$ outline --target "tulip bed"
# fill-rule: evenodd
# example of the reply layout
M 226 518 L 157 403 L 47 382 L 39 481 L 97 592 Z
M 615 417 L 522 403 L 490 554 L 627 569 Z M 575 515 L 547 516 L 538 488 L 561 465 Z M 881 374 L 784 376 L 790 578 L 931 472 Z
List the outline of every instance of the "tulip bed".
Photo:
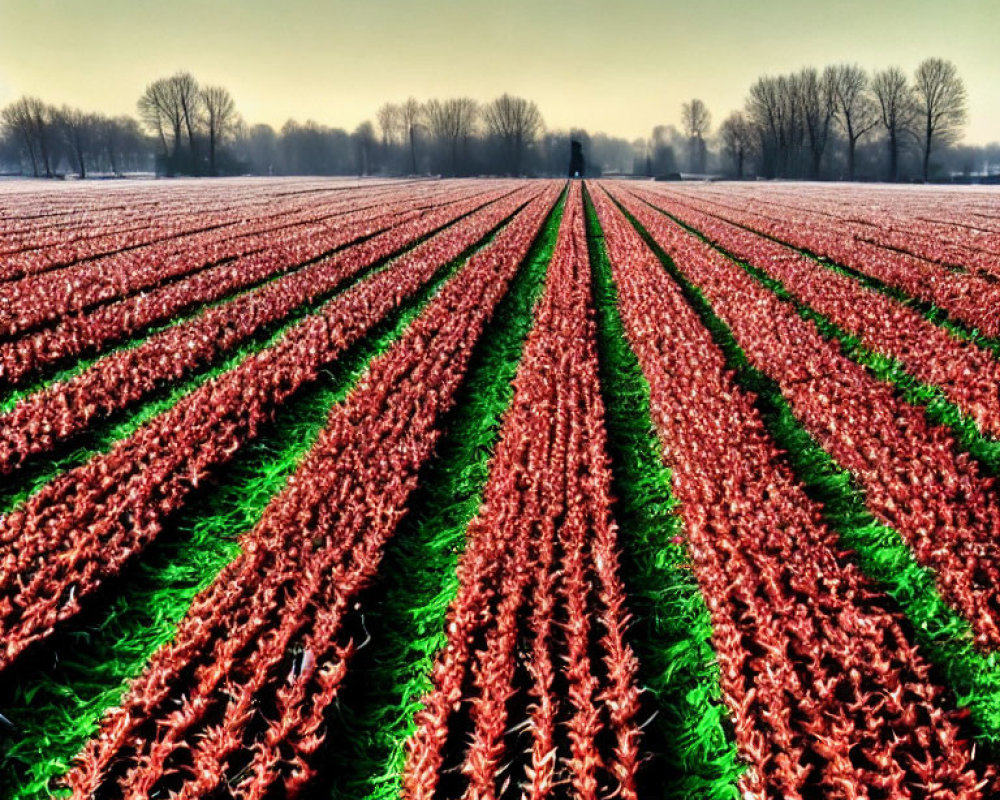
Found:
M 615 182 L 246 179 L 109 185 L 0 185 L 0 795 L 23 800 L 46 798 L 420 798 L 988 798 L 1000 796 L 1000 345 L 1000 196 L 987 191 Z
M 901 252 L 960 271 L 978 271 L 995 277 L 1000 273 L 995 256 L 1000 250 L 1000 229 L 995 208 L 978 198 L 954 194 L 942 208 L 932 192 L 924 194 L 918 189 L 888 191 L 867 187 L 856 190 L 849 200 L 815 187 L 798 187 L 792 192 L 780 190 L 763 192 L 741 187 L 735 191 L 708 194 L 713 201 L 735 211 L 754 211 L 776 221 L 783 219 L 807 225 L 832 222 L 838 226 L 842 235 L 854 240 Z

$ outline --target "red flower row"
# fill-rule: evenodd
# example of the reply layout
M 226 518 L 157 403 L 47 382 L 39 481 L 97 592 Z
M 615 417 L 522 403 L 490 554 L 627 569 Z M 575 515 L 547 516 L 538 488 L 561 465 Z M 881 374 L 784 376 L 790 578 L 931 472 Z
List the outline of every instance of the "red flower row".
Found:
M 801 226 L 834 225 L 840 229 L 843 236 L 895 250 L 954 268 L 977 270 L 992 276 L 1000 275 L 1000 230 L 992 231 L 975 227 L 974 203 L 966 202 L 971 199 L 952 191 L 945 195 L 937 189 L 931 202 L 915 202 L 922 194 L 894 188 L 889 194 L 867 187 L 852 187 L 851 195 L 845 195 L 838 189 L 797 187 L 793 193 L 778 187 L 727 187 L 725 192 L 709 191 L 693 193 L 681 190 L 683 196 L 699 196 L 723 208 L 757 213 L 774 221 L 792 222 Z M 938 208 L 947 205 L 949 221 L 924 217 L 928 213 L 940 215 Z
M 403 796 L 415 800 L 446 796 L 440 786 L 445 747 L 454 741 L 457 718 L 466 714 L 473 726 L 461 768 L 467 780 L 462 797 L 495 798 L 504 794 L 506 784 L 524 772 L 524 797 L 556 797 L 560 785 L 572 785 L 574 798 L 636 797 L 635 775 L 638 763 L 636 660 L 623 638 L 628 618 L 618 567 L 617 531 L 611 516 L 610 481 L 599 383 L 581 188 L 572 184 L 547 281 L 514 383 L 514 398 L 505 416 L 480 512 L 469 525 L 467 546 L 459 565 L 460 587 L 447 616 L 447 642 L 432 671 L 433 686 L 415 720 L 417 729 L 408 743 Z M 508 720 L 510 701 L 519 691 L 515 677 L 521 665 L 530 676 L 527 720 Z M 531 744 L 511 751 L 508 732 L 524 727 Z M 554 687 L 557 662 L 564 661 L 565 696 Z M 530 652 L 520 652 L 518 641 L 530 640 Z
M 762 798 L 847 797 L 910 796 L 933 790 L 943 796 L 983 799 L 985 782 L 998 780 L 994 768 L 978 762 L 973 744 L 962 739 L 962 712 L 955 709 L 949 694 L 906 634 L 906 622 L 891 600 L 869 583 L 829 529 L 769 436 L 751 396 L 736 385 L 719 348 L 665 270 L 602 189 L 593 192 L 612 266 L 625 331 L 650 387 L 652 414 L 680 506 L 693 570 L 710 612 L 723 693 L 734 719 L 737 747 L 749 766 L 741 782 L 745 796 Z M 756 299 L 745 293 L 740 311 L 756 328 L 780 331 L 782 322 L 759 315 Z M 702 256 L 693 245 L 676 256 L 685 269 Z
M 55 384 L 22 400 L 9 413 L 0 415 L 0 474 L 12 472 L 28 457 L 52 450 L 56 444 L 84 431 L 95 420 L 131 406 L 162 385 L 180 379 L 199 366 L 209 364 L 267 326 L 283 320 L 298 307 L 334 290 L 337 286 L 375 262 L 468 213 L 491 196 L 450 204 L 413 216 L 381 234 L 209 310 L 191 320 L 155 334 L 138 347 L 116 351 L 68 381 Z M 522 189 L 500 202 L 486 207 L 457 223 L 449 235 L 467 242 L 467 232 L 484 235 L 527 198 L 528 190 Z M 414 256 L 404 255 L 401 262 Z
M 274 261 L 298 264 L 375 232 L 395 217 L 413 213 L 414 198 L 400 192 L 393 203 L 379 202 L 376 210 L 364 207 L 359 210 L 351 199 L 341 201 L 318 214 L 313 208 L 276 223 L 251 222 L 250 227 L 261 229 L 251 233 L 235 236 L 214 230 L 174 240 L 161 250 L 142 248 L 119 252 L 106 257 L 27 277 L 0 287 L 0 335 L 13 337 L 66 315 L 159 286 L 207 268 L 233 262 L 245 269 L 256 261 L 269 265 Z
M 483 230 L 464 229 L 462 237 L 444 234 L 422 244 L 398 266 L 381 271 L 341 295 L 291 329 L 274 345 L 248 358 L 236 368 L 203 385 L 109 451 L 53 479 L 21 507 L 0 520 L 0 672 L 32 642 L 48 636 L 56 623 L 77 613 L 82 598 L 90 594 L 156 537 L 165 518 L 177 509 L 202 478 L 225 463 L 271 418 L 278 407 L 389 313 L 420 289 L 440 266 L 459 255 L 482 236 Z M 503 218 L 504 210 L 498 209 L 494 223 Z
M 945 329 L 932 323 L 911 308 L 885 295 L 866 288 L 845 275 L 825 268 L 814 260 L 772 240 L 658 194 L 637 191 L 633 193 L 680 219 L 737 257 L 755 266 L 782 283 L 792 295 L 848 332 L 858 337 L 867 348 L 897 359 L 921 382 L 941 387 L 948 399 L 974 420 L 982 431 L 1000 439 L 1000 364 L 991 353 L 968 341 L 956 338 Z
M 109 208 L 106 188 L 103 203 L 96 201 L 89 211 L 78 205 L 61 212 L 26 201 L 14 205 L 0 227 L 0 280 L 10 280 L 131 249 L 142 248 L 151 257 L 174 250 L 182 237 L 214 231 L 226 238 L 261 232 L 264 226 L 274 223 L 274 230 L 282 226 L 282 220 L 305 222 L 326 209 L 349 204 L 328 187 L 320 198 L 312 191 L 308 195 L 288 194 L 288 184 L 280 183 L 271 188 L 259 184 L 249 187 L 243 184 L 219 186 L 208 201 L 198 186 L 171 186 L 169 192 L 147 186 L 126 195 L 110 193 L 120 205 Z M 394 192 L 368 189 L 357 193 L 367 202 L 379 202 Z
M 1000 602 L 995 588 L 1000 578 L 1000 548 L 995 539 L 1000 526 L 1000 502 L 991 479 L 981 476 L 973 459 L 961 450 L 949 429 L 929 424 L 922 410 L 896 397 L 891 385 L 877 380 L 862 367 L 843 356 L 835 343 L 823 340 L 812 323 L 802 319 L 789 304 L 783 302 L 722 255 L 646 205 L 618 194 L 685 275 L 705 292 L 718 316 L 727 323 L 752 364 L 776 381 L 799 421 L 841 466 L 850 471 L 864 491 L 869 509 L 883 522 L 896 529 L 911 546 L 919 563 L 934 568 L 941 594 L 969 620 L 980 645 L 994 649 L 1000 646 Z
M 801 219 L 786 217 L 779 220 L 773 220 L 754 211 L 740 211 L 720 208 L 715 204 L 692 199 L 689 194 L 685 201 L 695 208 L 757 231 L 846 266 L 925 302 L 934 303 L 953 317 L 991 337 L 1000 336 L 1000 286 L 996 281 L 977 274 L 955 272 L 947 267 L 850 237 L 844 234 L 836 222 L 825 223 L 815 218 Z
M 154 289 L 97 307 L 85 313 L 65 316 L 55 326 L 44 328 L 12 341 L 0 342 L 0 378 L 11 384 L 18 385 L 45 366 L 88 352 L 100 352 L 103 348 L 151 325 L 168 321 L 191 307 L 223 298 L 247 286 L 294 269 L 313 257 L 361 236 L 342 229 L 331 236 L 315 239 L 305 251 L 294 234 L 288 239 L 272 235 L 267 246 L 252 254 L 203 269 Z M 418 220 L 421 214 L 402 205 L 399 214 L 377 215 L 366 220 L 365 235 L 375 235 L 403 222 Z M 440 196 L 440 206 L 469 201 L 468 193 L 451 191 Z
M 475 344 L 558 195 L 558 187 L 551 184 L 441 290 L 404 335 L 388 352 L 374 361 L 348 400 L 334 408 L 315 446 L 245 540 L 244 552 L 194 602 L 172 643 L 158 650 L 118 707 L 107 714 L 99 736 L 90 743 L 67 778 L 76 798 L 89 798 L 103 788 L 125 798 L 146 797 L 165 781 L 187 797 L 208 797 L 223 787 L 235 797 L 298 796 L 314 773 L 312 759 L 323 741 L 325 718 L 357 646 L 347 626 L 356 616 L 358 595 L 376 576 L 384 547 L 405 512 L 407 500 L 440 435 L 440 418 L 451 406 Z

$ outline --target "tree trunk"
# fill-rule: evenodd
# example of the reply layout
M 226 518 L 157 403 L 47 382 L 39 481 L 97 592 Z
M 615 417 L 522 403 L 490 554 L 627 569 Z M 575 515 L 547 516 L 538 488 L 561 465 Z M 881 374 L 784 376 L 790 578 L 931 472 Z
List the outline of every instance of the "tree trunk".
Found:
M 24 137 L 26 146 L 31 160 L 33 173 L 33 177 L 37 178 L 39 177 L 38 162 L 34 146 L 30 136 L 26 135 Z
M 929 177 L 929 161 L 932 144 L 932 136 L 933 132 L 930 118 L 928 117 L 926 128 L 926 134 L 923 158 L 923 181 L 926 183 Z
M 185 119 L 188 136 L 189 146 L 189 152 L 191 163 L 191 169 L 192 173 L 197 175 L 199 171 L 197 165 L 195 146 L 195 138 L 192 124 L 185 113 Z
M 45 169 L 46 177 L 51 179 L 52 173 L 51 164 L 45 139 L 44 133 L 40 136 L 39 141 L 43 165 Z
M 889 166 L 889 178 L 892 183 L 898 181 L 898 144 L 896 132 L 890 131 L 888 142 L 890 163 Z
M 411 125 L 409 129 L 410 150 L 411 156 L 411 174 L 415 175 L 417 173 L 417 169 L 415 151 L 415 128 Z

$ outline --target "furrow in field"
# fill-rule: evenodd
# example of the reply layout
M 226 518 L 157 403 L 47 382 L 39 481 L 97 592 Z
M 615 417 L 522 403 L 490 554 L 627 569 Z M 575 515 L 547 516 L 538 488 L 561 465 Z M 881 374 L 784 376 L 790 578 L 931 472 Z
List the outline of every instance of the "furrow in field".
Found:
M 1000 502 L 991 479 L 983 476 L 972 458 L 963 451 L 949 430 L 929 423 L 922 411 L 895 396 L 892 385 L 881 382 L 839 352 L 837 345 L 822 338 L 815 326 L 711 247 L 656 211 L 621 192 L 614 193 L 691 282 L 705 293 L 717 314 L 728 325 L 752 364 L 777 382 L 797 418 L 837 463 L 849 470 L 865 494 L 868 507 L 880 521 L 898 531 L 911 546 L 919 563 L 934 569 L 943 596 L 969 620 L 980 646 L 994 650 L 1000 642 L 1000 603 L 992 586 L 1000 579 L 1000 547 L 993 532 L 1000 526 Z
M 588 197 L 588 230 L 597 312 L 601 384 L 607 407 L 610 452 L 623 552 L 623 572 L 635 621 L 628 636 L 639 658 L 639 681 L 647 688 L 642 715 L 646 721 L 643 736 L 649 762 L 641 772 L 640 796 L 718 800 L 737 800 L 737 784 L 744 767 L 736 749 L 720 684 L 719 670 L 711 642 L 711 621 L 683 543 L 683 521 L 677 510 L 678 502 L 671 490 L 671 477 L 651 423 L 649 386 L 628 343 L 617 306 L 618 299 L 597 218 Z
M 384 316 L 411 296 L 445 264 L 480 239 L 524 202 L 519 197 L 491 207 L 495 217 L 469 227 L 460 235 L 450 232 L 432 238 L 375 275 L 341 295 L 287 331 L 276 345 L 254 355 L 232 370 L 200 387 L 114 449 L 59 477 L 0 520 L 0 592 L 0 623 L 4 632 L 0 669 L 5 668 L 33 641 L 49 636 L 55 624 L 78 613 L 81 599 L 114 574 L 160 532 L 164 518 L 177 509 L 198 482 L 225 463 L 272 417 L 274 410 L 305 385 Z
M 410 741 L 403 783 L 404 798 L 499 797 L 518 785 L 528 798 L 552 797 L 571 786 L 574 797 L 637 797 L 639 691 L 635 680 L 636 659 L 623 637 L 628 617 L 618 566 L 617 528 L 612 518 L 603 413 L 598 384 L 596 344 L 580 183 L 571 187 L 546 283 L 514 382 L 514 395 L 504 420 L 480 511 L 469 525 L 467 545 L 458 565 L 459 589 L 448 613 L 446 644 L 436 658 L 431 689 L 415 719 L 417 729 Z
M 420 697 L 431 689 L 430 676 L 434 655 L 445 642 L 445 614 L 458 589 L 455 563 L 464 546 L 466 527 L 479 508 L 499 425 L 513 393 L 512 383 L 532 320 L 532 309 L 540 293 L 555 242 L 564 205 L 557 206 L 478 344 L 454 408 L 443 424 L 446 432 L 439 445 L 437 457 L 420 479 L 409 513 L 386 551 L 381 578 L 364 605 L 368 609 L 365 626 L 373 641 L 359 653 L 340 698 L 340 712 L 347 723 L 331 735 L 324 758 L 331 797 L 346 800 L 363 797 L 373 800 L 397 800 L 401 787 L 405 741 L 414 728 L 414 714 L 421 708 Z
M 887 796 L 907 796 L 934 781 L 943 796 L 985 797 L 984 783 L 998 778 L 967 738 L 967 712 L 960 711 L 907 633 L 906 621 L 891 599 L 863 576 L 773 443 L 752 398 L 735 383 L 725 357 L 679 287 L 605 193 L 598 188 L 592 195 L 606 240 L 626 333 L 649 383 L 652 412 L 678 500 L 694 572 L 710 611 L 724 694 L 734 720 L 737 745 L 748 766 L 739 783 L 744 794 L 779 797 L 838 796 L 863 786 Z
M 195 602 L 171 645 L 160 650 L 130 690 L 122 708 L 107 715 L 102 732 L 83 755 L 68 779 L 78 797 L 140 797 L 169 788 L 182 797 L 199 797 L 226 785 L 236 797 L 262 797 L 277 789 L 296 797 L 313 778 L 312 755 L 322 746 L 327 711 L 336 696 L 358 642 L 352 626 L 354 599 L 376 576 L 385 542 L 394 534 L 420 471 L 441 434 L 439 420 L 451 406 L 475 342 L 558 196 L 558 188 L 551 185 L 446 284 L 394 346 L 374 362 L 344 404 L 336 407 L 312 450 L 245 540 L 244 552 Z M 226 639 L 214 639 L 211 632 L 220 627 L 230 632 Z M 151 736 L 141 721 L 158 718 Z M 169 699 L 177 689 L 182 695 L 180 707 Z
M 80 434 L 96 420 L 117 413 L 137 403 L 168 382 L 180 380 L 195 369 L 204 367 L 306 304 L 314 304 L 371 267 L 466 214 L 471 214 L 466 224 L 477 224 L 476 208 L 483 200 L 479 199 L 429 211 L 359 244 L 211 309 L 186 323 L 178 324 L 150 337 L 137 347 L 117 351 L 69 380 L 22 399 L 11 411 L 0 415 L 0 474 L 11 472 L 27 459 L 53 450 L 58 444 Z M 478 212 L 479 216 L 491 214 L 488 208 Z

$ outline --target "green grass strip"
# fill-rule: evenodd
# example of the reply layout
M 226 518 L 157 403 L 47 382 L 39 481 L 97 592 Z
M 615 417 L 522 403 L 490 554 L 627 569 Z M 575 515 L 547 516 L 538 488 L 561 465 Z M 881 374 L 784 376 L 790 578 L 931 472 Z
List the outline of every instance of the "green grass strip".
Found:
M 684 525 L 671 490 L 671 472 L 664 463 L 660 443 L 652 427 L 648 383 L 626 338 L 617 304 L 618 298 L 596 213 L 587 196 L 587 229 L 597 311 L 600 376 L 606 405 L 606 417 L 623 556 L 623 576 L 629 590 L 630 610 L 635 618 L 630 637 L 640 662 L 640 679 L 649 691 L 648 706 L 657 714 L 644 730 L 643 749 L 654 754 L 644 769 L 644 796 L 698 800 L 734 800 L 739 797 L 737 782 L 744 769 L 739 759 L 719 682 L 719 670 L 711 643 L 712 629 L 709 612 L 692 573 L 684 545 L 670 541 L 680 534 Z
M 1000 442 L 979 430 L 974 420 L 948 399 L 941 387 L 922 382 L 910 373 L 899 359 L 868 349 L 858 336 L 850 333 L 801 301 L 786 288 L 782 282 L 768 275 L 766 271 L 738 257 L 674 215 L 657 208 L 662 213 L 734 262 L 762 285 L 770 290 L 781 300 L 790 304 L 802 318 L 812 322 L 825 339 L 835 341 L 844 355 L 868 369 L 875 378 L 892 384 L 900 397 L 910 404 L 923 410 L 931 423 L 949 427 L 961 446 L 977 460 L 986 475 L 1000 476 Z
M 912 625 L 914 636 L 924 655 L 939 669 L 954 692 L 958 706 L 968 708 L 977 729 L 977 737 L 993 751 L 1000 746 L 1000 653 L 983 654 L 974 647 L 971 626 L 939 595 L 933 570 L 918 565 L 911 550 L 896 530 L 879 522 L 867 508 L 864 494 L 848 472 L 832 459 L 794 416 L 777 383 L 751 365 L 728 327 L 715 313 L 702 292 L 687 279 L 635 218 L 628 215 L 711 333 L 742 388 L 755 394 L 765 423 L 780 449 L 785 450 L 791 465 L 810 497 L 821 504 L 824 520 L 838 533 L 843 544 L 854 551 L 864 573 L 879 584 L 897 603 Z
M 353 686 L 341 694 L 340 716 L 331 735 L 327 783 L 330 798 L 394 800 L 399 796 L 405 755 L 404 744 L 415 729 L 414 714 L 422 707 L 421 699 L 432 687 L 430 676 L 436 654 L 446 644 L 445 623 L 447 611 L 459 588 L 455 567 L 465 543 L 466 527 L 478 510 L 488 477 L 489 459 L 499 435 L 502 417 L 513 396 L 513 380 L 555 243 L 566 197 L 553 210 L 474 351 L 469 370 L 445 423 L 446 434 L 439 443 L 438 455 L 423 474 L 406 518 L 386 551 L 379 588 L 364 602 L 366 627 L 373 639 L 352 667 Z
M 128 437 L 154 417 L 170 409 L 186 395 L 194 391 L 209 380 L 233 369 L 248 357 L 276 344 L 289 329 L 310 315 L 320 312 L 327 303 L 361 281 L 389 267 L 394 260 L 458 220 L 454 220 L 385 258 L 311 302 L 299 306 L 281 321 L 266 327 L 250 338 L 223 360 L 203 367 L 177 383 L 163 387 L 138 406 L 96 423 L 88 430 L 52 454 L 28 463 L 14 475 L 8 477 L 0 488 L 0 514 L 5 513 L 24 502 L 56 476 L 83 463 L 95 455 L 109 451 L 117 441 Z M 509 217 L 482 242 L 465 252 L 453 265 L 490 239 Z
M 282 407 L 266 432 L 244 448 L 211 485 L 198 493 L 130 571 L 113 587 L 114 597 L 94 609 L 33 660 L 46 665 L 37 672 L 26 670 L 1 709 L 18 727 L 0 763 L 0 796 L 14 800 L 34 800 L 64 796 L 55 790 L 55 781 L 69 769 L 70 761 L 96 731 L 104 711 L 119 702 L 130 680 L 136 676 L 158 646 L 170 641 L 197 592 L 209 584 L 220 570 L 239 554 L 238 535 L 252 528 L 268 503 L 309 450 L 325 424 L 331 407 L 347 395 L 371 360 L 388 349 L 398 339 L 440 287 L 473 253 L 494 237 L 500 226 L 483 240 L 438 271 L 430 283 L 402 310 L 397 310 L 321 374 L 320 380 Z M 58 651 L 58 666 L 51 667 Z
M 43 368 L 42 374 L 28 384 L 17 388 L 9 388 L 0 398 L 0 414 L 9 413 L 18 402 L 58 382 L 67 382 L 101 360 L 118 352 L 137 348 L 158 333 L 189 321 L 215 308 L 258 290 L 267 285 L 292 275 L 316 263 L 330 259 L 343 251 L 389 231 L 390 228 L 365 235 L 298 263 L 293 267 L 260 279 L 237 290 L 223 298 L 211 301 L 197 303 L 187 310 L 178 313 L 168 321 L 145 327 L 123 342 L 95 355 L 73 357 L 67 365 L 50 371 Z M 389 261 L 414 248 L 444 229 L 453 225 L 478 210 L 498 200 L 494 199 L 450 221 L 349 277 L 318 301 L 329 298 L 346 290 L 378 269 Z M 200 273 L 196 272 L 179 277 L 171 284 Z M 226 262 L 236 261 L 239 257 Z
M 975 328 L 951 317 L 948 312 L 932 302 L 919 299 L 874 277 L 805 248 L 798 247 L 786 241 L 731 219 L 720 213 L 700 211 L 737 227 L 777 243 L 815 261 L 826 268 L 855 280 L 865 287 L 894 299 L 919 313 L 930 322 L 945 329 L 957 338 L 969 341 L 993 353 L 996 357 L 1000 358 L 1000 339 L 988 337 Z M 644 198 L 639 198 L 640 201 L 669 216 L 685 227 L 690 227 L 656 204 Z

